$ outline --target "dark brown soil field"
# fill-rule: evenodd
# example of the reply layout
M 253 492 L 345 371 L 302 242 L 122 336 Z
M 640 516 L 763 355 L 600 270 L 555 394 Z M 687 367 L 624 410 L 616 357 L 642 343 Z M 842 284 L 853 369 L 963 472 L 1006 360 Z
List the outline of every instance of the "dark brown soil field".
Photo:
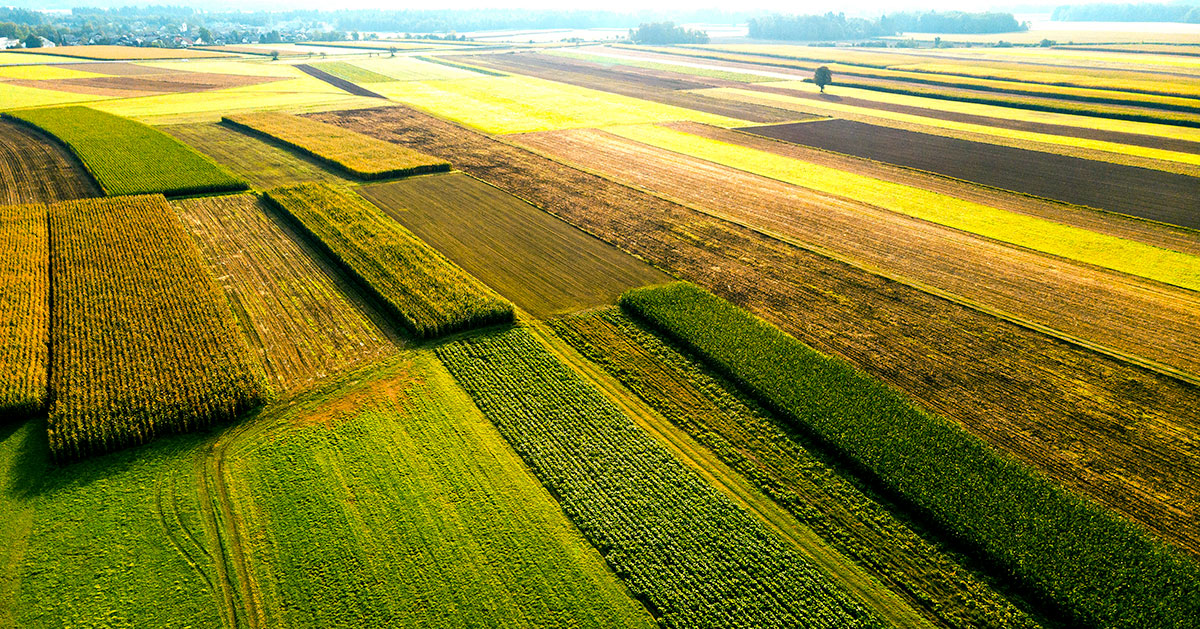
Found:
M 120 93 L 149 94 L 188 93 L 254 85 L 278 81 L 280 78 L 192 72 L 172 72 L 149 75 L 128 75 L 49 80 L 12 80 L 8 82 L 32 87 L 77 93 L 108 95 Z
M 613 303 L 628 288 L 672 281 L 671 277 L 607 243 L 585 233 L 492 186 L 461 173 L 420 177 L 361 187 L 358 191 L 444 255 L 528 312 L 540 318 Z
M 296 68 L 307 74 L 356 96 L 360 96 L 384 99 L 387 97 L 361 87 L 356 84 L 341 78 L 335 76 L 308 64 L 295 64 Z
M 661 268 L 702 285 L 769 320 L 821 351 L 840 356 L 910 395 L 921 404 L 961 423 L 966 429 L 1191 552 L 1200 555 L 1200 417 L 1200 390 L 834 261 L 742 227 L 591 174 L 402 106 L 318 114 L 313 117 L 434 154 Z
M 1161 362 L 1192 374 L 1200 374 L 1200 294 L 1022 249 L 840 197 L 828 195 L 628 140 L 602 131 L 581 129 L 521 135 L 515 141 L 619 182 L 661 194 L 674 201 L 804 246 L 814 246 L 859 264 L 958 295 L 976 303 L 1130 354 Z
M 815 94 L 763 84 L 737 84 L 738 88 L 767 93 L 773 93 L 819 101 L 835 101 L 842 104 L 959 122 L 1054 135 L 1092 139 L 1161 149 L 1200 154 L 1200 143 L 1196 142 L 1136 134 L 1115 132 L 1064 125 L 1031 122 L 941 111 L 933 109 L 891 104 L 833 94 Z M 734 71 L 745 70 L 763 70 L 794 75 L 796 80 L 811 78 L 810 73 L 750 63 L 689 58 L 692 62 L 702 62 Z M 649 61 L 668 62 L 681 60 L 676 56 L 648 53 L 622 49 L 621 54 L 645 59 Z
M 1055 201 L 1001 190 L 927 172 L 778 140 L 743 132 L 693 122 L 674 122 L 661 125 L 687 133 L 843 170 L 883 180 L 933 191 L 1022 214 L 1041 218 L 1200 257 L 1200 232 L 1162 223 L 1151 222 Z
M 918 169 L 1000 188 L 1191 228 L 1200 228 L 1200 209 L 1193 205 L 1200 196 L 1200 178 L 1159 171 L 920 133 L 846 120 L 825 120 L 795 124 L 745 128 L 740 130 L 767 137 Z
M 807 118 L 804 114 L 763 105 L 736 102 L 714 98 L 682 90 L 712 88 L 716 83 L 696 81 L 686 75 L 649 71 L 630 72 L 581 61 L 534 54 L 502 54 L 476 55 L 469 57 L 472 63 L 498 70 L 526 75 L 686 108 L 748 121 L 765 122 L 789 122 Z
M 48 139 L 38 132 L 10 121 L 0 121 L 0 205 L 35 203 L 50 203 L 88 197 L 102 196 L 100 190 L 79 161 L 57 142 Z

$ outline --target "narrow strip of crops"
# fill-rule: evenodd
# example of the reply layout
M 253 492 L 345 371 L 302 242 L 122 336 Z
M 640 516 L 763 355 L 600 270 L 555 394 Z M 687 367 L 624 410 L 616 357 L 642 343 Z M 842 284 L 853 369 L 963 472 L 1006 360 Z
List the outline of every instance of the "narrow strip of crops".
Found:
M 413 58 L 426 62 L 436 64 L 468 71 L 488 76 L 503 77 L 508 75 L 504 73 L 486 69 L 471 65 L 451 60 L 444 57 L 424 56 L 416 56 Z
M 44 204 L 0 206 L 0 420 L 25 416 L 42 409 L 46 401 L 48 368 L 49 300 L 49 263 L 47 209 Z
M 57 138 L 76 154 L 107 195 L 129 195 L 151 193 L 182 195 L 241 190 L 248 188 L 248 184 L 176 139 L 145 124 L 82 106 L 8 112 L 4 115 L 37 127 Z
M 431 338 L 462 330 L 513 321 L 513 306 L 475 278 L 450 261 L 380 210 L 356 195 L 324 184 L 311 183 L 272 189 L 266 196 L 291 216 L 331 255 L 372 291 L 408 331 L 420 338 Z
M 890 182 L 656 126 L 610 127 L 611 132 L 626 138 L 815 190 L 852 199 L 935 223 L 1046 253 L 1151 279 L 1193 290 L 1200 290 L 1200 258 L 1037 218 L 1018 214 L 914 187 Z
M 1002 456 L 949 421 L 917 409 L 897 393 L 841 361 L 822 355 L 771 325 L 692 284 L 678 283 L 630 291 L 622 297 L 621 306 L 686 346 L 761 401 L 860 467 L 863 472 L 956 538 L 977 549 L 1001 571 L 1084 626 L 1187 627 L 1200 615 L 1200 566 L 1141 533 L 1134 526 L 1065 491 L 1025 466 Z
M 207 272 L 198 250 L 161 194 L 65 202 L 49 207 L 52 289 L 51 338 L 52 348 L 50 388 L 53 395 L 48 425 L 50 450 L 57 460 L 75 459 L 149 441 L 156 436 L 204 428 L 233 418 L 260 404 L 269 393 L 264 374 L 241 334 L 224 293 Z
M 222 117 L 222 121 L 237 128 L 277 141 L 333 166 L 356 177 L 369 180 L 450 170 L 450 163 L 420 152 L 345 129 L 313 120 L 279 112 L 259 112 Z
M 666 627 L 848 627 L 877 626 L 879 622 L 831 584 L 812 564 L 712 487 L 550 353 L 527 329 L 515 329 L 444 345 L 436 351 L 453 375 L 561 503 L 564 509 L 638 597 L 646 603 Z

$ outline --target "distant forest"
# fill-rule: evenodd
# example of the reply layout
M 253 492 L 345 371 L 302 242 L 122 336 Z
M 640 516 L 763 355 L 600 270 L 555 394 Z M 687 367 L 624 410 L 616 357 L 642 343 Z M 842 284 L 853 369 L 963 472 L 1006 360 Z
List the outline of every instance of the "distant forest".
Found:
M 1200 6 L 1172 3 L 1170 4 L 1089 4 L 1057 7 L 1052 14 L 1052 20 L 1067 21 L 1137 22 L 1161 22 L 1200 23 Z
M 1018 22 L 1011 13 L 988 13 L 940 12 L 933 11 L 921 13 L 908 12 L 885 15 L 875 19 L 846 18 L 844 14 L 806 15 L 777 15 L 749 20 L 749 37 L 764 39 L 820 41 L 859 39 L 893 35 L 903 32 L 945 33 L 962 34 L 1002 33 L 1027 30 L 1028 25 Z

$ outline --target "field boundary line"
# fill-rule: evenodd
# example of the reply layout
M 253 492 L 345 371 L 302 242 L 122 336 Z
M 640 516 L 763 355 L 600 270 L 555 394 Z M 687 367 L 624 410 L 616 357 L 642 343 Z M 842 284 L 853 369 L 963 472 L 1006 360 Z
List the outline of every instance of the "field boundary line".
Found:
M 807 558 L 841 588 L 893 627 L 932 628 L 934 624 L 891 589 L 832 546 L 775 501 L 763 494 L 749 481 L 701 444 L 648 406 L 642 400 L 556 335 L 543 321 L 526 320 L 522 322 L 544 347 L 585 382 L 592 386 L 653 438 L 661 443 L 681 462 L 704 478 L 707 482 Z
M 1200 387 L 1200 376 L 1159 362 L 1115 349 L 1103 344 L 1086 340 L 1000 309 L 987 306 L 953 293 L 865 264 L 822 247 L 803 242 L 773 231 L 757 227 L 727 216 L 698 208 L 655 191 L 625 184 L 586 167 L 562 161 L 553 156 L 520 144 L 503 142 L 566 166 L 608 181 L 752 231 L 766 237 L 890 281 L 903 285 L 944 300 L 1008 322 L 1086 350 L 1092 351 L 1195 387 Z M 1186 291 L 1176 286 L 1137 276 L 1130 276 Z M 1014 248 L 1019 246 L 1001 241 L 995 241 Z M 1042 255 L 1053 255 L 1029 249 Z M 1079 264 L 1087 263 L 1061 258 Z M 1104 269 L 1111 272 L 1121 273 L 1111 269 Z

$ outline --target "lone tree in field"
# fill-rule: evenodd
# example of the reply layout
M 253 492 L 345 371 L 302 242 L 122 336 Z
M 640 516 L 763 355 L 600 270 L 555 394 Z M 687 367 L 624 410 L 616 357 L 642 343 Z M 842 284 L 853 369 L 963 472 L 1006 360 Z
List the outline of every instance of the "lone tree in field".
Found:
M 813 82 L 820 88 L 820 92 L 824 94 L 826 86 L 832 84 L 832 75 L 830 69 L 826 66 L 819 66 L 814 73 Z

